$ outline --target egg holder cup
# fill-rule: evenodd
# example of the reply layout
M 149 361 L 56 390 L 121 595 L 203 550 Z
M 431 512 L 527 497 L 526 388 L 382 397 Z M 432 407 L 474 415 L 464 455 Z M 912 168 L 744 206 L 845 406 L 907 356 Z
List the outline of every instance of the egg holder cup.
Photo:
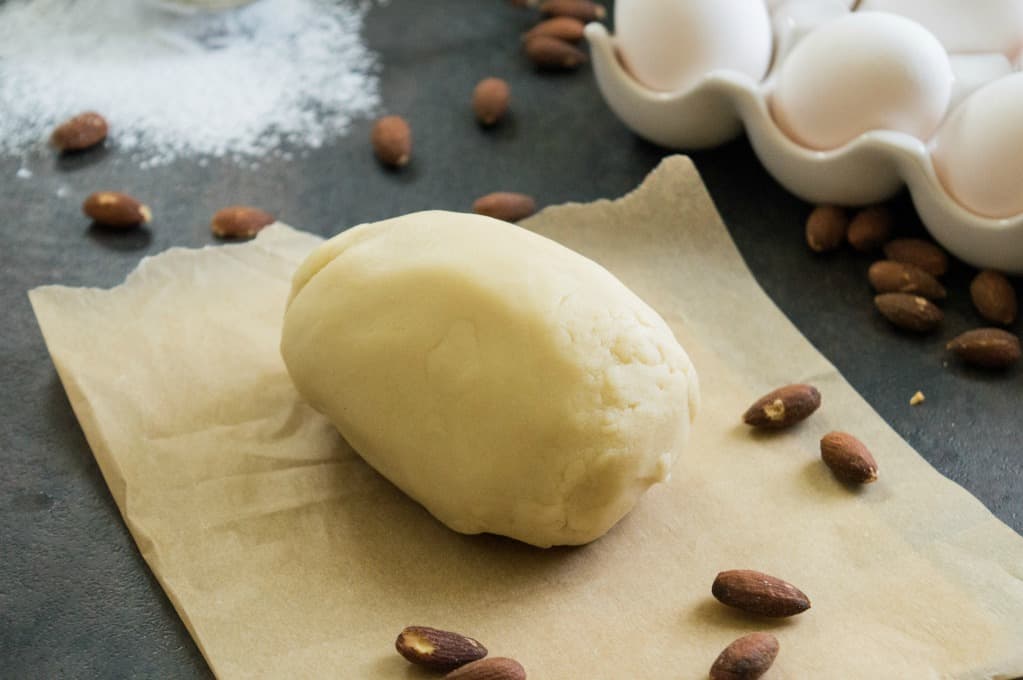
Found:
M 676 92 L 657 91 L 644 86 L 625 69 L 618 55 L 615 40 L 601 23 L 590 23 L 584 33 L 591 46 L 593 67 L 600 91 L 611 110 L 635 133 L 656 144 L 673 149 L 699 149 L 717 146 L 739 135 L 744 128 L 757 157 L 772 176 L 790 192 L 811 203 L 859 206 L 882 202 L 907 186 L 918 215 L 933 237 L 954 255 L 974 266 L 1023 275 L 1023 214 L 1005 218 L 987 218 L 966 209 L 947 192 L 935 171 L 928 143 L 904 132 L 873 129 L 834 149 L 819 151 L 800 145 L 779 128 L 767 105 L 777 70 L 785 55 L 812 26 L 775 22 L 775 57 L 762 82 L 737 71 L 716 70 L 706 73 L 693 87 Z M 946 120 L 956 105 L 954 101 L 946 114 Z

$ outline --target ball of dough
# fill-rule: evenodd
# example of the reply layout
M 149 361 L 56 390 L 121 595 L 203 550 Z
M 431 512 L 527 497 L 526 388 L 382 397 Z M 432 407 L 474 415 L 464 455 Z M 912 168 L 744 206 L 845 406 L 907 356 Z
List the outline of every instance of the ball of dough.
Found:
M 453 530 L 471 534 L 489 531 L 539 546 L 587 543 L 603 535 L 632 508 L 646 488 L 667 478 L 688 433 L 698 400 L 697 376 L 688 357 L 660 316 L 602 267 L 559 244 L 514 225 L 481 216 L 432 211 L 355 227 L 324 243 L 298 268 L 285 317 L 281 352 L 298 391 L 313 407 L 325 414 L 366 461 Z

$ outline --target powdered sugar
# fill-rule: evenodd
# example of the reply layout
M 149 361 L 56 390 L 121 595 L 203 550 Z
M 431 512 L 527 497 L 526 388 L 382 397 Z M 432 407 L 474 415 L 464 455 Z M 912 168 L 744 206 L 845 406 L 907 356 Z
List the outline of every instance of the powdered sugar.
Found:
M 57 122 L 84 110 L 100 111 L 112 127 L 108 145 L 127 152 L 142 167 L 166 163 L 181 155 L 258 157 L 286 153 L 282 148 L 314 148 L 345 132 L 353 118 L 370 115 L 379 102 L 376 57 L 359 38 L 366 3 L 319 0 L 262 0 L 246 7 L 222 13 L 173 14 L 132 0 L 8 0 L 0 9 L 0 153 L 21 153 L 44 140 Z

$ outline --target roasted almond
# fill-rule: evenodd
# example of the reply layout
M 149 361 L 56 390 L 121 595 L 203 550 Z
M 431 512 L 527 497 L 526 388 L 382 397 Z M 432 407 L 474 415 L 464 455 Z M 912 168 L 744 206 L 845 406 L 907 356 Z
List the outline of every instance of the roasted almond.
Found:
M 821 403 L 821 395 L 814 386 L 806 384 L 790 384 L 777 389 L 763 396 L 747 409 L 743 416 L 743 421 L 752 427 L 778 429 L 791 426 L 803 420 L 817 410 Z
M 63 152 L 70 152 L 83 150 L 94 146 L 104 141 L 108 133 L 108 124 L 104 117 L 95 112 L 86 112 L 75 116 L 56 127 L 51 136 L 51 142 L 55 148 Z
M 548 0 L 539 4 L 539 9 L 542 14 L 550 16 L 564 16 L 571 17 L 584 22 L 598 21 L 606 18 L 606 7 L 590 0 Z
M 772 665 L 779 651 L 779 644 L 777 639 L 769 633 L 757 632 L 739 638 L 726 647 L 716 659 L 710 670 L 710 680 L 756 680 L 762 677 Z
M 411 129 L 406 120 L 400 116 L 390 115 L 378 119 L 373 126 L 371 134 L 371 142 L 375 153 L 380 162 L 386 165 L 394 167 L 402 167 L 408 164 L 411 156 L 412 146 L 412 134 Z
M 410 626 L 403 629 L 397 638 L 395 644 L 398 653 L 411 663 L 436 671 L 445 672 L 450 671 L 485 657 L 487 653 L 486 648 L 476 640 L 458 633 L 422 626 Z
M 245 238 L 252 237 L 261 230 L 275 221 L 274 216 L 262 210 L 250 206 L 236 205 L 224 208 L 216 212 L 212 217 L 210 227 L 213 234 L 221 238 Z
M 810 608 L 811 604 L 807 596 L 797 588 L 789 583 L 778 578 L 754 570 L 731 570 L 718 573 L 711 588 L 713 596 L 724 604 L 746 612 L 774 618 L 787 617 L 798 614 Z
M 530 216 L 536 212 L 536 205 L 534 199 L 529 195 L 511 192 L 495 192 L 479 198 L 475 201 L 472 208 L 475 213 L 510 222 L 515 222 Z
M 480 81 L 475 87 L 472 98 L 472 109 L 478 121 L 484 125 L 493 125 L 504 116 L 508 108 L 510 100 L 510 89 L 508 83 L 502 79 L 494 77 L 489 77 Z
M 979 273 L 972 281 L 970 287 L 970 293 L 973 303 L 981 317 L 990 322 L 1006 326 L 1011 325 L 1016 319 L 1018 308 L 1016 292 L 1011 282 L 1003 274 L 990 270 L 986 270 Z
M 852 435 L 842 432 L 832 432 L 825 435 L 820 442 L 821 457 L 824 462 L 838 479 L 849 484 L 862 484 L 871 483 L 877 480 L 878 472 L 878 466 L 871 453 L 863 443 Z
M 869 252 L 880 248 L 890 238 L 894 220 L 889 209 L 881 205 L 874 205 L 861 210 L 855 214 L 849 224 L 847 239 L 850 245 L 856 250 L 862 252 Z
M 845 240 L 849 221 L 845 211 L 839 207 L 831 205 L 821 205 L 813 209 L 808 218 L 805 227 L 805 234 L 807 243 L 812 250 L 819 253 L 834 251 L 840 247 Z
M 923 297 L 906 293 L 885 293 L 874 297 L 875 305 L 884 317 L 896 326 L 902 329 L 919 333 L 925 333 L 933 330 L 943 321 L 943 314 L 941 310 L 928 300 Z
M 82 206 L 83 213 L 99 225 L 117 228 L 128 228 L 135 227 L 149 222 L 153 218 L 150 209 L 136 199 L 124 193 L 109 191 L 101 191 L 92 194 L 86 198 Z
M 540 22 L 522 36 L 522 40 L 525 41 L 537 36 L 546 36 L 570 42 L 577 42 L 583 39 L 585 26 L 584 22 L 569 16 L 557 16 Z
M 944 275 L 948 269 L 948 257 L 944 251 L 934 243 L 921 239 L 905 238 L 891 241 L 884 245 L 883 252 L 888 259 L 916 265 L 936 277 Z
M 1017 362 L 1021 356 L 1021 343 L 1017 336 L 1004 330 L 996 328 L 982 328 L 966 332 L 958 336 L 948 343 L 946 348 L 954 353 L 961 359 L 967 363 L 984 368 L 1003 369 Z
M 522 665 L 513 659 L 502 657 L 494 657 L 472 662 L 452 671 L 445 676 L 445 680 L 526 680 L 526 672 Z
M 914 294 L 933 300 L 944 300 L 947 294 L 943 285 L 935 278 L 924 270 L 915 265 L 889 260 L 880 260 L 871 265 L 868 271 L 868 279 L 873 288 L 879 293 L 897 292 Z
M 572 44 L 560 39 L 544 35 L 538 35 L 527 40 L 524 44 L 524 50 L 527 56 L 537 67 L 545 69 L 573 69 L 587 61 L 587 54 Z

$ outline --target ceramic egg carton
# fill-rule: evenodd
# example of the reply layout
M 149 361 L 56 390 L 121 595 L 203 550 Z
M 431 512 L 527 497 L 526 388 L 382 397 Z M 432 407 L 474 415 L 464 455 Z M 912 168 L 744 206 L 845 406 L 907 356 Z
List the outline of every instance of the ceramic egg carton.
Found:
M 1023 0 L 787 0 L 618 0 L 615 9 L 616 36 L 597 23 L 586 28 L 598 84 L 610 108 L 636 133 L 667 148 L 692 149 L 716 146 L 746 131 L 756 155 L 773 176 L 790 191 L 808 201 L 856 206 L 884 201 L 906 185 L 923 222 L 942 246 L 972 265 L 1023 274 Z

